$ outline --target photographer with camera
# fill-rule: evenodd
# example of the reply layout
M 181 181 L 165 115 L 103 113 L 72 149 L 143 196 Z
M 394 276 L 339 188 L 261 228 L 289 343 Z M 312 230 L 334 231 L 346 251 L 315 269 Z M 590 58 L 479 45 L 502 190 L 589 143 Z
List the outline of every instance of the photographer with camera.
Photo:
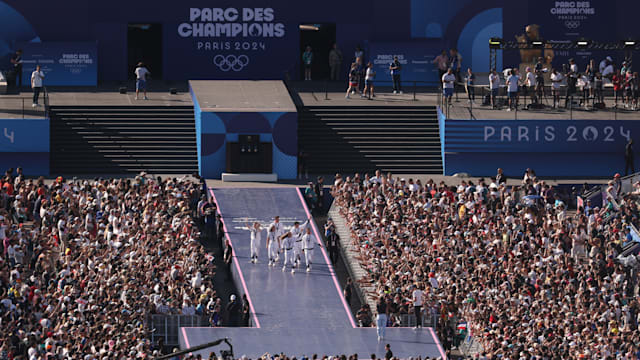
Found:
M 563 71 L 566 75 L 567 81 L 567 91 L 565 97 L 565 108 L 568 108 L 571 101 L 573 101 L 573 97 L 576 92 L 576 87 L 578 76 L 578 67 L 573 58 L 569 59 L 569 65 L 563 64 Z

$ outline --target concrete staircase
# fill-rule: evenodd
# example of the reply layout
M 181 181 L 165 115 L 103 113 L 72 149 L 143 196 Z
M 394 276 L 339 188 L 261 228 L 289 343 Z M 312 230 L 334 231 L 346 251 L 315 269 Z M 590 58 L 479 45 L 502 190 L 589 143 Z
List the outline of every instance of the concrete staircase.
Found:
M 379 168 L 381 171 L 408 174 L 416 173 L 425 174 L 442 174 L 442 163 L 437 112 L 435 106 L 329 106 L 311 107 L 300 107 L 299 114 L 298 136 L 300 149 L 307 154 L 306 162 L 309 173 L 320 174 L 366 172 L 372 172 Z
M 367 290 L 371 292 L 375 291 L 375 287 L 371 286 L 364 286 L 357 281 L 364 279 L 366 272 L 360 265 L 356 258 L 359 254 L 355 247 L 351 243 L 352 239 L 351 234 L 347 225 L 346 220 L 340 213 L 338 205 L 332 204 L 327 216 L 331 217 L 336 227 L 336 230 L 340 238 L 340 246 L 347 269 L 354 282 L 355 288 L 362 302 L 368 304 L 373 311 L 377 307 L 375 302 L 371 297 L 366 295 Z
M 51 173 L 67 175 L 84 174 L 116 174 L 145 172 L 168 174 L 188 174 L 198 171 L 195 123 L 193 108 L 189 106 L 56 106 L 50 108 L 51 130 Z

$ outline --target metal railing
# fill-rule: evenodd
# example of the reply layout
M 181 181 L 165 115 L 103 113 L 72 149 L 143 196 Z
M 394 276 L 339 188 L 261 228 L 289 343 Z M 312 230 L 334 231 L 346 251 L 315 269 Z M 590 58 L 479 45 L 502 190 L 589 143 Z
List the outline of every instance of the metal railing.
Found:
M 437 325 L 438 316 L 434 315 L 433 311 L 429 311 L 427 308 L 422 315 L 422 327 L 431 327 L 435 329 Z M 415 314 L 400 314 L 401 324 L 402 327 L 415 327 L 417 322 L 416 323 L 416 318 Z
M 455 119 L 480 118 L 518 119 L 537 112 L 543 113 L 545 119 L 553 119 L 572 120 L 576 118 L 585 118 L 603 120 L 634 119 L 640 115 L 640 103 L 634 105 L 632 100 L 624 103 L 621 96 L 616 97 L 612 89 L 606 87 L 602 93 L 602 102 L 595 94 L 590 92 L 585 96 L 581 89 L 567 96 L 567 85 L 562 85 L 557 91 L 557 103 L 554 99 L 551 85 L 545 85 L 541 91 L 529 90 L 523 86 L 520 87 L 515 99 L 514 104 L 510 105 L 506 86 L 502 85 L 498 88 L 497 95 L 493 96 L 489 85 L 474 85 L 468 86 L 463 83 L 457 83 L 454 92 L 455 100 L 448 105 L 453 109 L 451 117 Z M 511 114 L 507 116 L 503 114 L 496 116 L 496 111 L 511 109 Z M 473 88 L 474 100 L 470 101 L 468 87 Z M 442 97 L 438 95 L 438 103 L 443 105 Z M 461 101 L 458 97 L 461 92 L 465 99 Z M 443 112 L 448 113 L 448 107 L 443 107 Z
M 412 96 L 412 101 L 417 101 L 417 95 L 421 93 L 432 93 L 438 89 L 439 83 L 431 81 L 415 81 L 412 80 L 408 81 L 401 81 L 401 89 L 409 89 Z M 382 88 L 386 90 L 389 86 L 393 86 L 393 81 L 387 80 L 373 80 L 374 89 Z M 335 83 L 325 79 L 324 84 L 324 90 L 325 96 L 324 100 L 329 100 L 329 88 L 330 84 Z M 362 83 L 359 83 L 358 91 L 360 91 L 362 87 Z
M 47 113 L 49 101 L 47 93 L 43 91 L 40 104 L 44 104 L 45 105 L 34 106 L 32 105 L 33 97 L 20 97 L 16 96 L 0 97 L 0 111 L 3 115 L 0 117 L 5 117 L 7 116 L 15 118 L 22 118 L 47 117 Z
M 149 328 L 156 330 L 151 335 L 151 340 L 154 344 L 161 338 L 162 338 L 166 346 L 175 346 L 179 345 L 179 332 L 182 327 L 204 327 L 209 326 L 208 320 L 205 316 L 193 315 L 169 315 L 153 314 L 148 316 Z

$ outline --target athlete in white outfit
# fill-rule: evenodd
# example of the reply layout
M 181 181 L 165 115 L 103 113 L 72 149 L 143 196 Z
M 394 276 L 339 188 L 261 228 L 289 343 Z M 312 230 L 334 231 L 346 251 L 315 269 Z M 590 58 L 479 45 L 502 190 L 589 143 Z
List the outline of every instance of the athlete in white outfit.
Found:
M 293 260 L 293 252 L 294 240 L 291 232 L 288 232 L 281 236 L 281 244 L 284 249 L 284 261 L 282 271 L 286 271 L 287 264 L 291 264 L 291 272 L 295 274 L 295 268 Z
M 277 253 L 280 246 L 280 241 L 279 237 L 276 237 L 276 229 L 274 226 L 270 226 L 269 231 L 267 235 L 267 245 L 266 243 L 268 253 L 269 261 L 269 266 L 275 266 L 277 259 Z
M 257 263 L 258 257 L 259 248 L 261 240 L 262 229 L 259 222 L 254 222 L 252 226 L 246 221 L 246 225 L 251 233 L 250 251 L 251 257 L 250 263 Z
M 314 247 L 315 247 L 316 241 L 315 237 L 311 233 L 311 229 L 307 227 L 305 235 L 303 235 L 302 240 L 306 264 L 306 272 L 310 272 L 312 264 Z
M 280 218 L 279 216 L 275 216 L 273 221 L 270 225 L 270 227 L 274 226 L 275 230 L 275 235 L 277 239 L 280 239 L 285 232 L 285 230 L 283 226 L 280 222 Z M 279 242 L 279 246 L 277 250 L 275 261 L 279 261 L 279 255 L 282 250 L 282 246 L 281 242 Z
M 302 260 L 302 249 L 303 251 L 302 237 L 304 233 L 304 229 L 308 224 L 309 220 L 301 225 L 297 220 L 294 224 L 294 227 L 290 230 L 293 236 L 294 240 L 294 261 L 297 268 Z

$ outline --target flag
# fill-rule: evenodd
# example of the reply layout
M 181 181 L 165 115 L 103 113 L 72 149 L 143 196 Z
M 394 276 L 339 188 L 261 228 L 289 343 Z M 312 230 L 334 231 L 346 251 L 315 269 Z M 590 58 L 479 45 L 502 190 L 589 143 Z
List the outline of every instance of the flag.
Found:
M 582 207 L 584 207 L 584 201 L 581 196 L 578 196 L 577 199 L 577 208 L 580 209 Z

